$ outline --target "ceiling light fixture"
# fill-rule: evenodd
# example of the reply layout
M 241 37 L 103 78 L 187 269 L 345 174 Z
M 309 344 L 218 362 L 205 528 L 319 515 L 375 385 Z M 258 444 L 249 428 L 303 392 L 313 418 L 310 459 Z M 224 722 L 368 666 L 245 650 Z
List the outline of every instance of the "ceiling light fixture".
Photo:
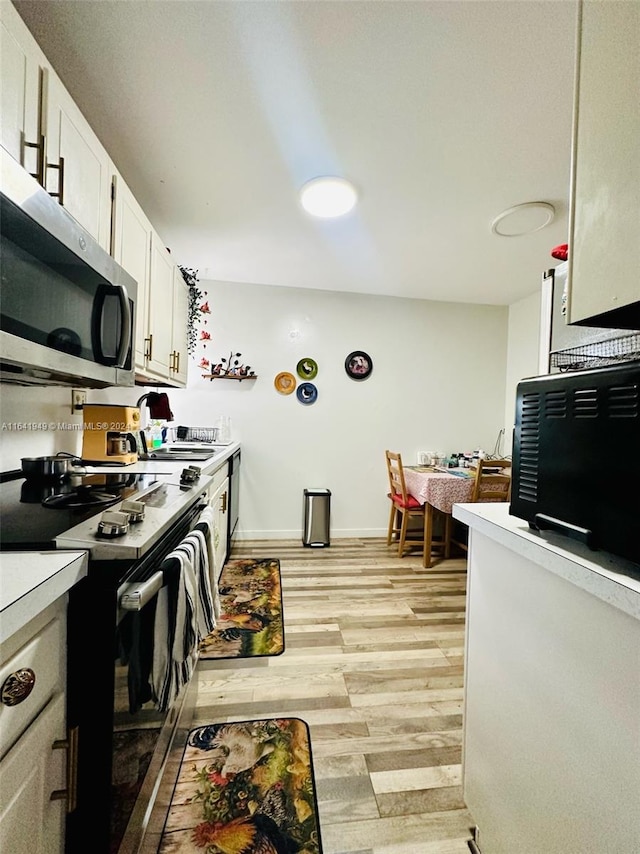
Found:
M 520 204 L 509 208 L 496 217 L 491 224 L 491 232 L 499 236 L 511 237 L 527 235 L 542 229 L 552 221 L 555 215 L 555 207 L 549 203 L 537 201 Z
M 300 200 L 303 208 L 311 215 L 322 218 L 329 218 L 342 216 L 352 210 L 357 200 L 357 193 L 354 186 L 347 180 L 337 177 L 318 177 L 304 184 L 300 191 Z

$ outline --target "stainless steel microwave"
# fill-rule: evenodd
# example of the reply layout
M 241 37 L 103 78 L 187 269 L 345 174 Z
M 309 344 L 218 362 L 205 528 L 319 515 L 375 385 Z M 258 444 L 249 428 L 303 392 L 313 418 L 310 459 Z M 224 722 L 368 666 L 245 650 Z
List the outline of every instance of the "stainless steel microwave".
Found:
M 134 343 L 137 284 L 134 279 L 23 169 L 1 148 L 0 215 L 0 381 L 27 385 L 77 385 L 81 387 L 133 386 L 135 378 Z

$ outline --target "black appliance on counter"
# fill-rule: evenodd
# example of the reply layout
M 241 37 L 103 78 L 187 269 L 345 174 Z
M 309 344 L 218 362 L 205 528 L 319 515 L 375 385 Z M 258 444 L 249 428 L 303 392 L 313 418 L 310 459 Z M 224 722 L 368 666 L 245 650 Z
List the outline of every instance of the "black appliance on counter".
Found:
M 88 575 L 68 592 L 67 727 L 78 732 L 77 779 L 77 807 L 67 815 L 66 854 L 83 854 L 88 850 L 101 854 L 138 850 L 157 796 L 157 782 L 181 727 L 188 723 L 193 696 L 188 683 L 165 709 L 150 696 L 144 674 L 153 653 L 153 622 L 160 591 L 175 583 L 175 560 L 166 558 L 198 522 L 212 478 L 203 476 L 194 484 L 182 484 L 178 478 L 120 472 L 52 480 L 25 479 L 20 471 L 0 475 L 0 543 L 2 550 L 86 549 L 89 553 Z M 118 511 L 124 498 L 142 503 L 145 518 L 118 539 L 100 539 L 97 533 L 103 510 Z
M 532 528 L 558 531 L 586 543 L 590 548 L 601 549 L 640 564 L 640 536 L 637 531 L 640 513 L 640 360 L 607 367 L 542 376 L 523 380 L 517 386 L 510 514 L 528 522 Z

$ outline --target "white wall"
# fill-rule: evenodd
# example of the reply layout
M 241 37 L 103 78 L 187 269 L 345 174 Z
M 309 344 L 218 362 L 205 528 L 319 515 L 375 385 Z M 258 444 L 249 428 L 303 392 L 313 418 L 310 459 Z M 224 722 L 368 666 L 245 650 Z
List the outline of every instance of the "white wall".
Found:
M 503 444 L 503 453 L 511 454 L 512 437 L 515 415 L 515 401 L 517 384 L 521 379 L 539 375 L 539 359 L 541 296 L 541 289 L 509 306 L 508 321 L 508 334 L 506 378 L 505 409 L 504 413 L 505 437 Z
M 406 462 L 414 463 L 419 449 L 449 452 L 492 447 L 503 422 L 507 340 L 507 307 L 458 304 L 218 282 L 200 282 L 212 310 L 206 328 L 213 338 L 204 349 L 201 343 L 190 367 L 189 390 L 168 393 L 177 421 L 192 426 L 213 426 L 221 413 L 231 416 L 233 435 L 243 441 L 239 536 L 300 537 L 303 495 L 304 487 L 326 487 L 332 490 L 332 537 L 386 534 L 388 507 L 384 449 L 400 450 Z M 295 374 L 298 359 L 311 356 L 318 364 L 318 401 L 309 407 L 299 403 L 294 394 L 285 397 L 274 390 L 274 377 L 282 370 Z M 196 364 L 204 354 L 214 363 L 231 350 L 242 352 L 242 361 L 251 365 L 258 375 L 257 381 L 203 380 Z M 372 376 L 358 383 L 345 374 L 344 360 L 352 350 L 364 350 L 373 358 Z
M 71 413 L 71 393 L 69 389 L 56 387 L 34 388 L 5 384 L 0 386 L 0 471 L 8 471 L 21 468 L 21 457 L 49 455 L 61 451 L 78 453 L 81 442 L 82 415 Z
M 386 532 L 388 508 L 384 449 L 399 450 L 407 463 L 414 463 L 418 450 L 459 451 L 482 447 L 491 452 L 504 421 L 509 309 L 503 307 L 435 302 L 220 282 L 201 282 L 212 310 L 206 327 L 213 337 L 205 349 L 201 343 L 191 365 L 188 390 L 166 389 L 178 425 L 213 426 L 221 413 L 231 416 L 233 437 L 242 440 L 242 459 L 239 537 L 301 537 L 303 488 L 328 487 L 332 492 L 332 536 L 379 536 Z M 2 422 L 54 421 L 81 425 L 81 416 L 70 414 L 70 390 L 2 386 Z M 41 430 L 21 432 L 2 430 L 2 471 L 20 467 L 20 457 L 64 450 L 80 452 L 81 432 Z M 306 355 L 319 364 L 317 403 L 308 407 L 276 391 L 272 381 L 281 370 L 295 373 L 298 360 Z M 196 364 L 205 353 L 214 363 L 233 349 L 257 371 L 256 381 L 202 380 Z M 357 383 L 345 374 L 344 359 L 352 350 L 365 350 L 375 366 L 369 379 Z M 134 404 L 146 388 L 89 391 L 89 401 Z M 526 324 L 528 312 L 517 309 L 512 314 Z M 518 355 L 512 339 L 509 354 Z

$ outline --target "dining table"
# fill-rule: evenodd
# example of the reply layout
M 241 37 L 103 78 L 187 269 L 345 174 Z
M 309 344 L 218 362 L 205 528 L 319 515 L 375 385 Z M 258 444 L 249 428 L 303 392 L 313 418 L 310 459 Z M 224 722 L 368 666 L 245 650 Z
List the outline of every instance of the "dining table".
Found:
M 475 470 L 459 468 L 443 471 L 431 466 L 403 466 L 406 491 L 425 507 L 425 554 L 424 565 L 428 568 L 432 566 L 432 559 L 434 510 L 443 514 L 445 527 L 443 541 L 444 557 L 449 559 L 451 542 L 452 508 L 454 503 L 466 503 L 472 500 L 475 481 Z

